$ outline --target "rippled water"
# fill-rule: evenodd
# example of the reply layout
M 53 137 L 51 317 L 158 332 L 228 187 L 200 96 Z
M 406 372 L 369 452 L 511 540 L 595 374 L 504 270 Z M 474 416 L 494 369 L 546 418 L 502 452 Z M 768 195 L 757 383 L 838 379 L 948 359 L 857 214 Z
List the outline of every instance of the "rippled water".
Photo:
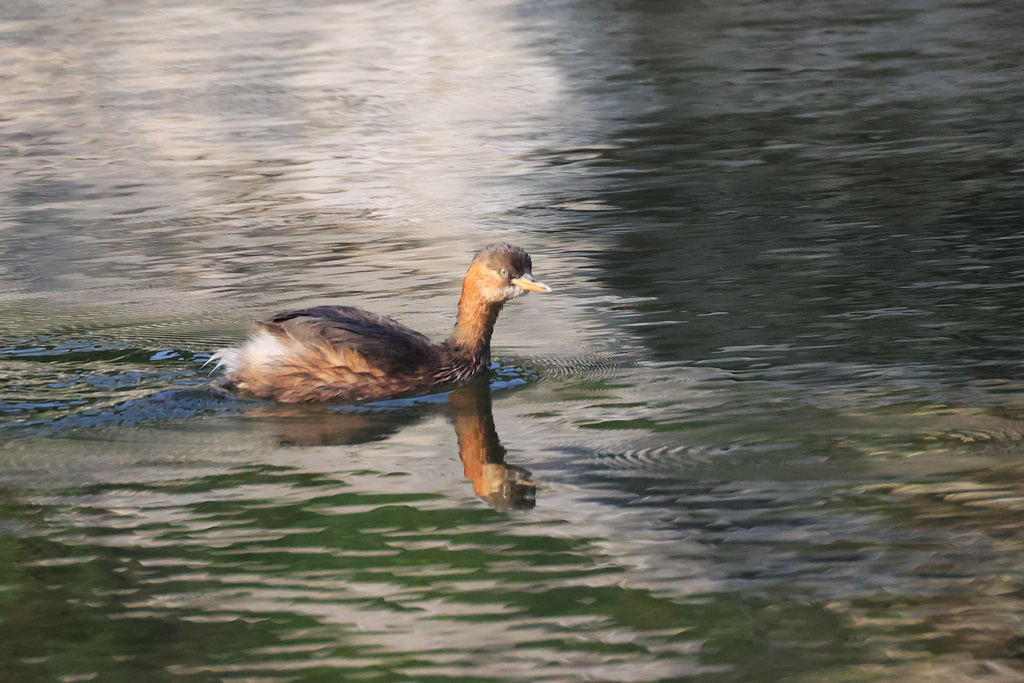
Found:
M 251 4 L 14 2 L 0 6 L 0 666 L 4 680 L 800 680 L 1022 680 L 1024 643 L 1024 393 L 1020 306 L 1024 260 L 1024 91 L 1017 5 L 991 2 L 803 3 L 265 2 Z M 356 406 L 278 406 L 235 398 L 210 384 L 208 354 L 245 336 L 251 321 L 279 308 L 334 301 L 376 309 L 439 339 L 449 333 L 462 275 L 474 250 L 497 239 L 520 243 L 534 254 L 535 273 L 556 290 L 508 305 L 498 325 L 493 372 L 450 394 Z

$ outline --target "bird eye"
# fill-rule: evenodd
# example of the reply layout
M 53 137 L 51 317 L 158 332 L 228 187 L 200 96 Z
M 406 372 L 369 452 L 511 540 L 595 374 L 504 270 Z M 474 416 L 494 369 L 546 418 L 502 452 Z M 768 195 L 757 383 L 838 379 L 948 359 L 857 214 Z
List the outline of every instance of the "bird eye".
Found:
M 504 268 L 500 268 L 498 272 L 501 276 L 506 277 L 508 276 L 508 270 Z

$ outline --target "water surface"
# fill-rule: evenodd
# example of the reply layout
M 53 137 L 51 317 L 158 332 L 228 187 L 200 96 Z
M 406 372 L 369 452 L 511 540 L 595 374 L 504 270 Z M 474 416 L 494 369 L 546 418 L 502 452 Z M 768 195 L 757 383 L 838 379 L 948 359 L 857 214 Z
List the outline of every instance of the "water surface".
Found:
M 21 3 L 0 8 L 0 147 L 0 671 L 9 680 L 801 680 L 1021 680 L 1024 579 L 1020 306 L 1024 216 L 1020 8 L 1000 2 L 734 3 L 279 3 L 269 0 L 238 7 L 214 3 Z M 337 301 L 381 311 L 439 340 L 450 332 L 462 274 L 476 249 L 501 239 L 531 250 L 537 275 L 556 290 L 510 303 L 497 326 L 494 370 L 472 386 L 447 394 L 357 406 L 277 406 L 236 398 L 210 385 L 208 354 L 245 336 L 252 321 L 280 308 Z

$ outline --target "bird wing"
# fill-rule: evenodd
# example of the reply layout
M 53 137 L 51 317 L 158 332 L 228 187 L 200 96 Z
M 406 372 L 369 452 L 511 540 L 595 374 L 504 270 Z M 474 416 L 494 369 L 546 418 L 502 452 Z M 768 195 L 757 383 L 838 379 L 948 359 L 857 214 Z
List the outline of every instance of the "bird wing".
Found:
M 389 318 L 348 306 L 319 306 L 306 309 L 278 313 L 261 322 L 261 327 L 274 335 L 293 340 L 304 348 L 350 358 L 353 353 L 358 354 L 371 368 L 387 374 L 415 375 L 438 363 L 439 354 L 434 345 L 423 335 Z

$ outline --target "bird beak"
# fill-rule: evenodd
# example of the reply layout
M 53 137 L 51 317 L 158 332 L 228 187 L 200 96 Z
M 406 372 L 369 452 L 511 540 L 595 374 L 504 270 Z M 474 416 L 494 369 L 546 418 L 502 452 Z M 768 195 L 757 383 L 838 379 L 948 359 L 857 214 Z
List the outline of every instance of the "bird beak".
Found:
M 525 290 L 541 292 L 550 292 L 553 290 L 549 286 L 539 281 L 530 273 L 526 273 L 522 276 L 511 280 L 511 283 Z

